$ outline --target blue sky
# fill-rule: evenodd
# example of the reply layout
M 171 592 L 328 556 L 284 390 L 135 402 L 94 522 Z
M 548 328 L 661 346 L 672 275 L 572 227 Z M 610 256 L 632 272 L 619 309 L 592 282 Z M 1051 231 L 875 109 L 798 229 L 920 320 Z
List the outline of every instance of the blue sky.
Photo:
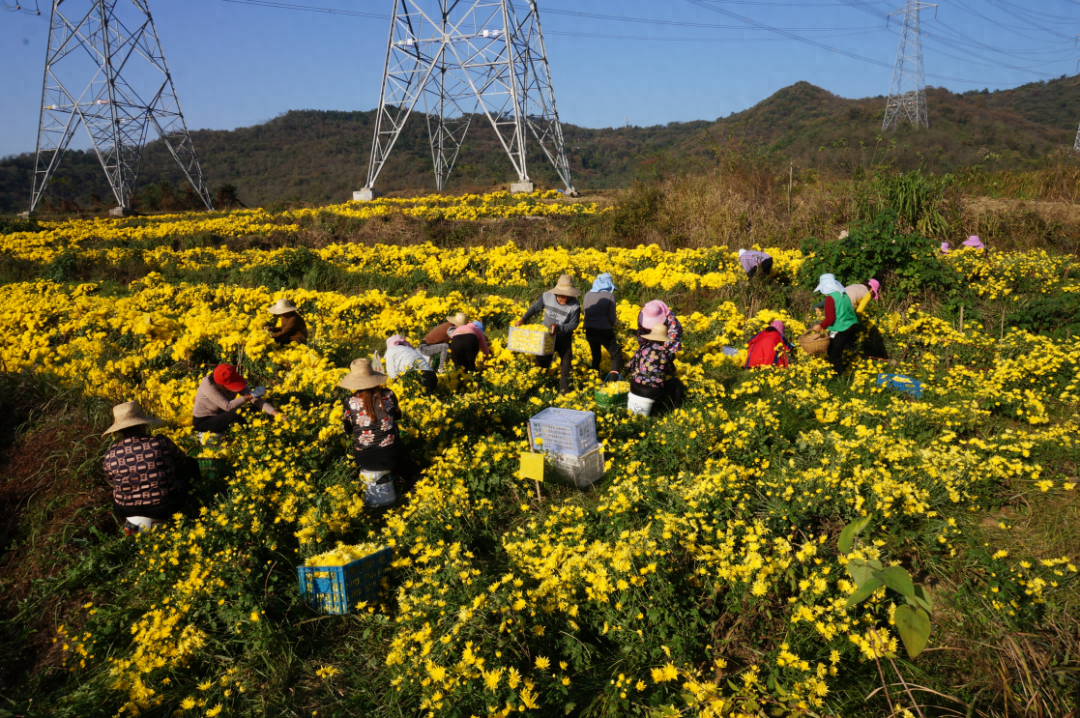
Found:
M 654 124 L 721 117 L 746 108 L 784 87 L 803 79 L 847 98 L 888 94 L 898 41 L 897 25 L 888 29 L 882 16 L 901 7 L 901 0 L 578 0 L 539 0 L 560 115 L 564 121 L 589 127 Z M 226 0 L 149 0 L 189 128 L 231 128 L 256 124 L 292 109 L 367 110 L 377 105 L 388 26 L 387 20 L 265 7 Z M 922 13 L 927 84 L 957 90 L 1007 87 L 1076 72 L 1080 49 L 1073 48 L 1080 29 L 1080 2 L 1073 0 L 940 0 L 935 21 L 933 8 Z M 0 157 L 35 149 L 50 2 L 41 0 L 42 16 L 0 10 Z M 292 0 L 292 4 L 389 15 L 392 0 Z M 566 15 L 567 11 L 650 20 L 646 22 Z M 754 25 L 785 28 L 789 36 L 753 29 Z M 816 41 L 825 47 L 809 45 L 790 36 Z M 74 7 L 88 0 L 68 0 L 64 7 Z

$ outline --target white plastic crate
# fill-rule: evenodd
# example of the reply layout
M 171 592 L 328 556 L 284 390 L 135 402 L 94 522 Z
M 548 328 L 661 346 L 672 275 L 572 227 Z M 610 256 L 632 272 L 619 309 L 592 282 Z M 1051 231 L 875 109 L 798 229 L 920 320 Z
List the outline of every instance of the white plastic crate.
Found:
M 538 356 L 548 356 L 554 353 L 554 335 L 547 331 L 540 331 L 524 327 L 511 326 L 509 331 L 508 350 Z
M 533 450 L 550 452 L 580 456 L 590 451 L 598 444 L 595 425 L 595 416 L 593 412 L 550 407 L 534 415 L 529 422 L 530 436 Z
M 579 456 L 557 453 L 547 453 L 545 458 L 552 466 L 557 477 L 580 488 L 586 488 L 604 475 L 605 471 L 605 458 L 602 446 L 597 447 L 583 455 Z

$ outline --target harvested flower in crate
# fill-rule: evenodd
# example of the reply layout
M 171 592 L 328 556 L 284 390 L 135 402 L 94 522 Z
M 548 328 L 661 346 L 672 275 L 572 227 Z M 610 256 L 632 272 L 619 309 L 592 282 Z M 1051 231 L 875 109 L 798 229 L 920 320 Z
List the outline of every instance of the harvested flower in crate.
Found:
M 616 382 L 610 382 L 603 385 L 597 392 L 610 396 L 617 396 L 621 394 L 627 394 L 630 390 L 630 381 L 620 381 Z
M 382 545 L 374 543 L 368 543 L 349 545 L 339 542 L 337 548 L 309 558 L 305 561 L 304 566 L 317 567 L 344 566 L 356 560 L 370 555 L 382 549 Z

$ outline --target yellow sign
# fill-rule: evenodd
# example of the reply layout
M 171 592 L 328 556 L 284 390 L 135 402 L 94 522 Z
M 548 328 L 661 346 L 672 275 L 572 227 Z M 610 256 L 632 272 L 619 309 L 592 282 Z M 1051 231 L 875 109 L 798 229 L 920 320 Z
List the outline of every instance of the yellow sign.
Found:
M 544 475 L 544 456 L 540 453 L 527 452 L 521 454 L 520 475 L 525 479 L 531 479 L 537 481 L 543 481 Z

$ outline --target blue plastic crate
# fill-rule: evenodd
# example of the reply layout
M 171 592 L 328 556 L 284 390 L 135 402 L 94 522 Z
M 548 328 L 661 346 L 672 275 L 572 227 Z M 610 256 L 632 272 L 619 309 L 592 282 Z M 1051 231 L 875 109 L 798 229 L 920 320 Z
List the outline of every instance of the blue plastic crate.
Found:
M 303 600 L 313 609 L 326 614 L 345 614 L 360 601 L 374 601 L 378 596 L 381 580 L 393 560 L 393 549 L 386 547 L 374 553 L 343 566 L 297 566 L 300 591 Z
M 533 451 L 543 451 L 580 456 L 590 451 L 598 445 L 595 424 L 595 416 L 593 412 L 550 407 L 533 416 L 529 421 Z
M 922 382 L 903 375 L 887 374 L 879 374 L 877 378 L 877 384 L 882 387 L 909 394 L 915 398 L 921 398 L 923 393 L 924 386 Z

